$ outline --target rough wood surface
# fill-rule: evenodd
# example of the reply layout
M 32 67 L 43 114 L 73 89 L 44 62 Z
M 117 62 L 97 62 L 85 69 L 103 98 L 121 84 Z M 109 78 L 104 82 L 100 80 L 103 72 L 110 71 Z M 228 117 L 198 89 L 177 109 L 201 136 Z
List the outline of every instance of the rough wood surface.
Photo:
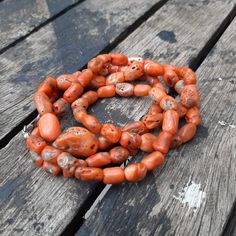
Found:
M 30 0 L 9 0 L 3 1 L 0 5 L 0 31 L 1 35 L 0 42 L 0 49 L 4 48 L 12 43 L 16 40 L 32 31 L 33 29 L 57 14 L 67 7 L 79 1 L 80 0 L 66 0 L 68 1 L 60 0 L 38 0 L 34 1 Z
M 0 112 L 1 116 L 0 125 L 0 139 L 4 136 L 16 126 L 35 109 L 32 101 L 33 93 L 44 77 L 49 75 L 54 76 L 61 73 L 69 73 L 78 69 L 82 66 L 92 57 L 114 40 L 141 16 L 154 6 L 159 4 L 160 0 L 154 0 L 148 1 L 144 4 L 143 0 L 122 1 L 91 0 L 87 0 L 49 24 L 30 36 L 22 42 L 11 48 L 1 55 L 0 60 L 0 79 L 1 83 L 0 90 L 1 95 L 0 102 Z
M 178 150 L 170 152 L 163 167 L 149 174 L 142 182 L 134 184 L 126 184 L 112 187 L 85 222 L 76 235 L 80 236 L 87 235 L 143 235 L 221 235 L 236 198 L 236 190 L 235 186 L 236 178 L 236 151 L 236 66 L 235 61 L 236 49 L 236 20 L 234 20 L 206 59 L 197 71 L 202 101 L 201 111 L 203 119 L 196 136 L 191 142 L 185 145 Z M 189 56 L 188 51 L 181 50 L 182 56 L 177 56 L 179 62 L 183 62 Z M 204 11 L 213 12 L 205 6 Z M 192 30 L 198 30 L 191 23 Z M 203 16 L 197 10 L 195 15 L 199 15 Z M 202 24 L 202 33 L 206 32 Z M 198 45 L 196 41 L 192 46 Z M 187 39 L 192 41 L 192 36 Z

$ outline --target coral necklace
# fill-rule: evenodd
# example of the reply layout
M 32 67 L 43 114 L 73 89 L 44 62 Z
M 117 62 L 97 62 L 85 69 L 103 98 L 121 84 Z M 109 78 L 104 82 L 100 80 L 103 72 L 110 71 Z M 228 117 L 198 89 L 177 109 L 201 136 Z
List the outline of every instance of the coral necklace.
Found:
M 56 79 L 50 77 L 45 79 L 38 88 L 34 96 L 34 102 L 40 116 L 36 126 L 28 136 L 26 142 L 28 148 L 35 163 L 55 176 L 62 172 L 64 177 L 75 177 L 82 180 L 95 181 L 102 181 L 106 184 L 117 184 L 127 181 L 134 182 L 142 180 L 148 172 L 164 163 L 164 158 L 170 148 L 176 148 L 192 139 L 201 120 L 199 111 L 200 107 L 199 93 L 196 84 L 196 75 L 189 67 L 177 67 L 168 64 L 162 65 L 150 60 L 135 57 L 129 58 L 120 53 L 98 55 L 88 63 L 87 69 L 70 74 L 59 75 Z M 125 97 L 136 96 L 149 96 L 154 102 L 150 107 L 148 113 L 139 121 L 129 123 L 122 127 L 117 127 L 113 124 L 102 124 L 92 115 L 87 114 L 86 109 L 100 98 L 108 98 L 116 95 Z M 58 118 L 69 104 L 72 108 L 75 120 L 81 123 L 85 127 L 71 127 L 61 132 L 61 126 Z M 139 149 L 150 153 L 138 163 L 130 164 L 124 169 L 115 165 L 123 163 L 130 156 L 134 156 Z M 180 95 L 180 103 L 166 93 L 166 85 L 175 90 Z M 155 135 L 148 132 L 162 126 L 162 131 Z M 186 119 L 186 124 L 179 128 L 179 121 L 182 117 Z M 136 80 L 148 82 L 148 84 L 135 84 L 129 83 Z

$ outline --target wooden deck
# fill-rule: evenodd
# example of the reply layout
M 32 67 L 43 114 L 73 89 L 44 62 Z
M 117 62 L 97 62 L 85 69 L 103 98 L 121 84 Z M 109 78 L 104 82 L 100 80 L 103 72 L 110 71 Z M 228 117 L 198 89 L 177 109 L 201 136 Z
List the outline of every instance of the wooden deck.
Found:
M 78 236 L 97 235 L 131 236 L 138 235 L 203 235 L 236 235 L 236 70 L 236 9 L 234 0 L 148 0 L 113 1 L 99 0 L 44 0 L 40 1 L 24 0 L 2 0 L 0 6 L 0 140 L 0 235 L 6 236 L 19 235 L 74 235 Z M 92 58 L 100 52 L 120 51 L 130 56 L 137 55 L 157 60 L 162 63 L 171 63 L 190 66 L 197 73 L 202 102 L 201 112 L 203 120 L 193 140 L 179 149 L 169 153 L 164 166 L 152 172 L 141 182 L 134 184 L 125 183 L 119 186 L 108 186 L 98 183 L 88 183 L 60 177 L 55 178 L 34 166 L 25 147 L 21 129 L 37 116 L 32 100 L 34 91 L 46 75 L 56 76 L 61 73 L 70 73 L 83 67 Z M 138 120 L 146 113 L 150 100 L 146 98 L 121 99 L 117 97 L 100 102 L 89 110 L 103 122 L 113 122 L 122 126 L 131 120 Z M 69 118 L 64 120 L 65 126 L 79 125 L 73 120 Z M 143 154 L 139 153 L 134 161 L 142 158 Z

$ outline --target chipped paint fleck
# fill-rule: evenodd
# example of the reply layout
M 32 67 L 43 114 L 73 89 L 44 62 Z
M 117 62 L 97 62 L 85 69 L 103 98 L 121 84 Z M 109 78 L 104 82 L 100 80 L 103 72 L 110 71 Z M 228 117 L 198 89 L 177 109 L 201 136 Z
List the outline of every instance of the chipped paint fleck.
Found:
M 224 121 L 218 121 L 218 123 L 222 126 L 229 126 L 231 128 L 236 128 L 236 126 L 232 124 L 230 124 Z
M 195 213 L 199 207 L 205 202 L 206 194 L 206 193 L 201 190 L 201 183 L 197 184 L 189 179 L 188 183 L 187 184 L 183 189 L 182 191 L 178 193 L 178 196 L 173 196 L 174 198 L 183 204 L 188 206 L 190 210 L 192 208 Z

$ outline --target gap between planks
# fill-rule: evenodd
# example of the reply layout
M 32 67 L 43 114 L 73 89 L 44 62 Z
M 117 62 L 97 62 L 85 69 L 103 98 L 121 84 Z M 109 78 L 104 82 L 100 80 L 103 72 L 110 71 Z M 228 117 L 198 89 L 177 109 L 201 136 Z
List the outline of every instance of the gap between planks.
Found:
M 49 18 L 48 19 L 37 26 L 28 33 L 20 37 L 11 43 L 4 47 L 0 50 L 0 55 L 12 47 L 13 47 L 27 38 L 32 34 L 38 31 L 42 28 L 50 23 L 59 17 L 63 15 L 78 5 L 85 1 L 86 0 L 78 0 L 78 1 L 68 6 L 53 16 Z M 0 0 L 0 2 L 3 1 L 5 0 Z
M 207 42 L 205 46 L 200 51 L 196 57 L 192 59 L 189 63 L 189 67 L 190 67 L 195 71 L 198 69 L 209 53 L 221 37 L 230 24 L 233 20 L 235 16 L 236 12 L 236 6 L 234 6 L 234 7 L 231 11 L 226 17 L 221 24 L 213 34 Z M 111 187 L 113 185 L 106 185 L 105 187 L 100 189 L 100 191 L 94 193 L 94 196 L 97 195 L 93 202 L 88 201 L 87 210 L 83 216 L 81 218 L 81 212 L 78 213 L 72 221 L 68 225 L 61 235 L 62 236 L 74 235 L 80 228 L 85 220 L 91 215 L 93 211 L 105 196 L 108 191 Z M 235 206 L 230 215 L 228 220 L 229 222 L 231 218 L 235 218 L 236 203 L 235 201 Z M 105 53 L 110 51 L 105 49 L 100 53 Z M 225 232 L 227 231 L 227 227 L 226 226 Z M 232 225 L 230 224 L 230 225 L 232 229 Z M 77 231 L 74 230 L 77 228 Z M 222 235 L 225 236 L 225 234 Z
M 114 49 L 116 47 L 132 33 L 144 22 L 150 17 L 156 13 L 168 0 L 161 0 L 155 4 L 132 24 L 129 26 L 122 32 L 111 42 L 99 52 L 97 54 L 107 53 Z M 26 124 L 27 125 L 33 121 L 37 116 L 37 111 L 35 110 L 32 112 L 15 127 L 0 140 L 0 150 L 6 146 L 14 136 L 18 134 L 23 128 Z M 37 31 L 41 28 L 47 24 L 45 24 L 39 28 L 33 32 L 33 33 Z M 78 69 L 80 70 L 85 68 L 86 64 L 80 68 Z M 30 35 L 27 35 L 21 40 L 19 42 L 23 40 Z M 86 0 L 83 0 L 79 2 L 81 3 Z M 58 16 L 53 18 L 53 20 L 57 18 Z M 62 14 L 64 14 L 70 10 L 67 10 L 67 11 Z M 70 9 L 73 8 L 72 6 Z M 14 45 L 11 46 L 15 46 L 15 43 Z M 1 55 L 1 50 L 0 53 Z

